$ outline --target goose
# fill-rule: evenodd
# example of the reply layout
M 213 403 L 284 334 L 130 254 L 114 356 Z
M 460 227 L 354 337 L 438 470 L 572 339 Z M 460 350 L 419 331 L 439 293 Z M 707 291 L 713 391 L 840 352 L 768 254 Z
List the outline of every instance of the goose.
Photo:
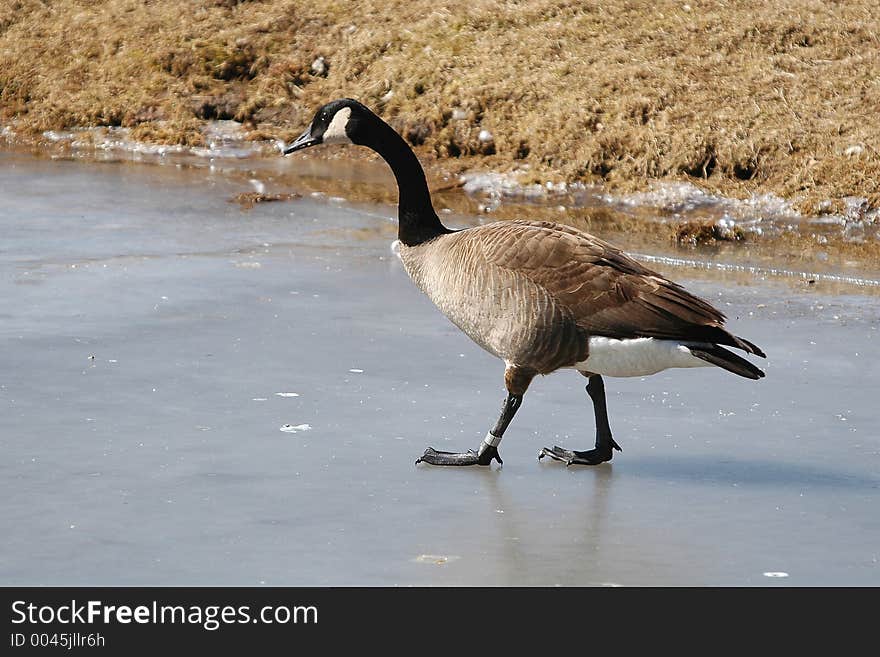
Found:
M 760 347 L 724 329 L 725 316 L 713 306 L 604 241 L 588 233 L 554 222 L 521 220 L 496 222 L 456 231 L 443 226 L 433 207 L 426 178 L 415 153 L 395 130 L 360 102 L 346 97 L 322 105 L 305 131 L 282 151 L 284 155 L 322 144 L 355 144 L 372 149 L 388 163 L 399 187 L 398 220 L 399 256 L 408 275 L 446 317 L 483 349 L 503 360 L 506 392 L 500 416 L 476 450 L 457 453 L 428 448 L 415 462 L 439 466 L 489 466 L 494 459 L 502 463 L 498 448 L 534 377 L 569 367 L 589 379 L 585 389 L 593 405 L 596 428 L 595 447 L 581 452 L 558 446 L 542 448 L 538 455 L 571 465 L 595 465 L 610 461 L 614 450 L 620 451 L 609 426 L 603 377 L 642 377 L 670 368 L 715 366 L 752 380 L 764 377 L 764 372 L 725 346 L 765 358 Z

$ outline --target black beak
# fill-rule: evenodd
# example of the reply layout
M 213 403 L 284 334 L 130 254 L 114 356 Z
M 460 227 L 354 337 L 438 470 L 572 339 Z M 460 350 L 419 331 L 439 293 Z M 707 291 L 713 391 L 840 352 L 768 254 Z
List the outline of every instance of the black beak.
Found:
M 321 138 L 313 138 L 311 135 L 311 125 L 291 144 L 283 149 L 283 155 L 287 155 L 296 151 L 304 149 L 321 143 Z

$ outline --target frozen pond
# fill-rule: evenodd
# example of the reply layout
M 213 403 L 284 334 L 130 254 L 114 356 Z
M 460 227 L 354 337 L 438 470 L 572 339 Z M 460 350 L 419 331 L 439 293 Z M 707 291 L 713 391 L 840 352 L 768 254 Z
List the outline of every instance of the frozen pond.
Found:
M 0 152 L 0 524 L 0 585 L 880 585 L 880 432 L 877 428 L 879 299 L 866 294 L 829 296 L 787 283 L 700 276 L 686 270 L 665 271 L 727 312 L 730 327 L 768 352 L 767 378 L 756 383 L 714 369 L 678 370 L 643 379 L 606 379 L 612 429 L 623 450 L 612 463 L 591 469 L 535 460 L 541 446 L 592 447 L 594 426 L 583 378 L 570 371 L 535 380 L 502 444 L 503 468 L 434 468 L 413 463 L 428 445 L 447 450 L 475 447 L 496 418 L 503 396 L 503 365 L 471 343 L 415 289 L 389 247 L 396 234 L 391 210 L 310 198 L 243 209 L 227 200 L 249 187 L 203 168 L 58 161 Z

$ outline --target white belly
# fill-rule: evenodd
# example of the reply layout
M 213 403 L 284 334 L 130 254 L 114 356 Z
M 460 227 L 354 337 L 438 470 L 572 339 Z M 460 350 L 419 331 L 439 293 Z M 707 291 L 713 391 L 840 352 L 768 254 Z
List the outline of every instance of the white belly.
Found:
M 670 368 L 682 368 L 711 366 L 711 364 L 694 356 L 687 347 L 675 341 L 649 338 L 618 339 L 594 336 L 589 339 L 589 355 L 587 359 L 575 365 L 576 369 L 590 373 L 618 377 L 646 376 Z

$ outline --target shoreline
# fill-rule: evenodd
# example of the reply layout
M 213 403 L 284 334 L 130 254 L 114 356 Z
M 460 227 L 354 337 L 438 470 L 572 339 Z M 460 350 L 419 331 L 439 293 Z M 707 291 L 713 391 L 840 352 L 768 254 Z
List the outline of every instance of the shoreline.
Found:
M 520 184 L 512 176 L 492 171 L 466 172 L 455 177 L 429 160 L 426 169 L 436 207 L 441 216 L 452 214 L 466 222 L 524 218 L 561 222 L 619 243 L 660 265 L 684 266 L 691 270 L 741 271 L 758 276 L 781 276 L 810 285 L 819 283 L 844 290 L 850 284 L 869 294 L 880 288 L 874 265 L 880 258 L 880 210 L 865 211 L 859 200 L 850 203 L 849 214 L 803 216 L 790 202 L 767 193 L 742 200 L 709 193 L 694 184 L 653 181 L 647 191 L 620 195 L 602 187 L 551 182 Z M 307 195 L 358 203 L 397 204 L 393 178 L 379 159 L 362 149 L 335 147 L 294 159 L 277 157 L 278 143 L 242 141 L 240 127 L 229 121 L 207 126 L 206 133 L 213 136 L 205 147 L 161 146 L 131 140 L 125 130 L 97 128 L 53 133 L 38 140 L 13 138 L 7 131 L 4 151 L 27 152 L 37 157 L 200 167 L 241 178 L 245 191 L 228 200 L 247 210 L 262 202 L 285 201 Z

